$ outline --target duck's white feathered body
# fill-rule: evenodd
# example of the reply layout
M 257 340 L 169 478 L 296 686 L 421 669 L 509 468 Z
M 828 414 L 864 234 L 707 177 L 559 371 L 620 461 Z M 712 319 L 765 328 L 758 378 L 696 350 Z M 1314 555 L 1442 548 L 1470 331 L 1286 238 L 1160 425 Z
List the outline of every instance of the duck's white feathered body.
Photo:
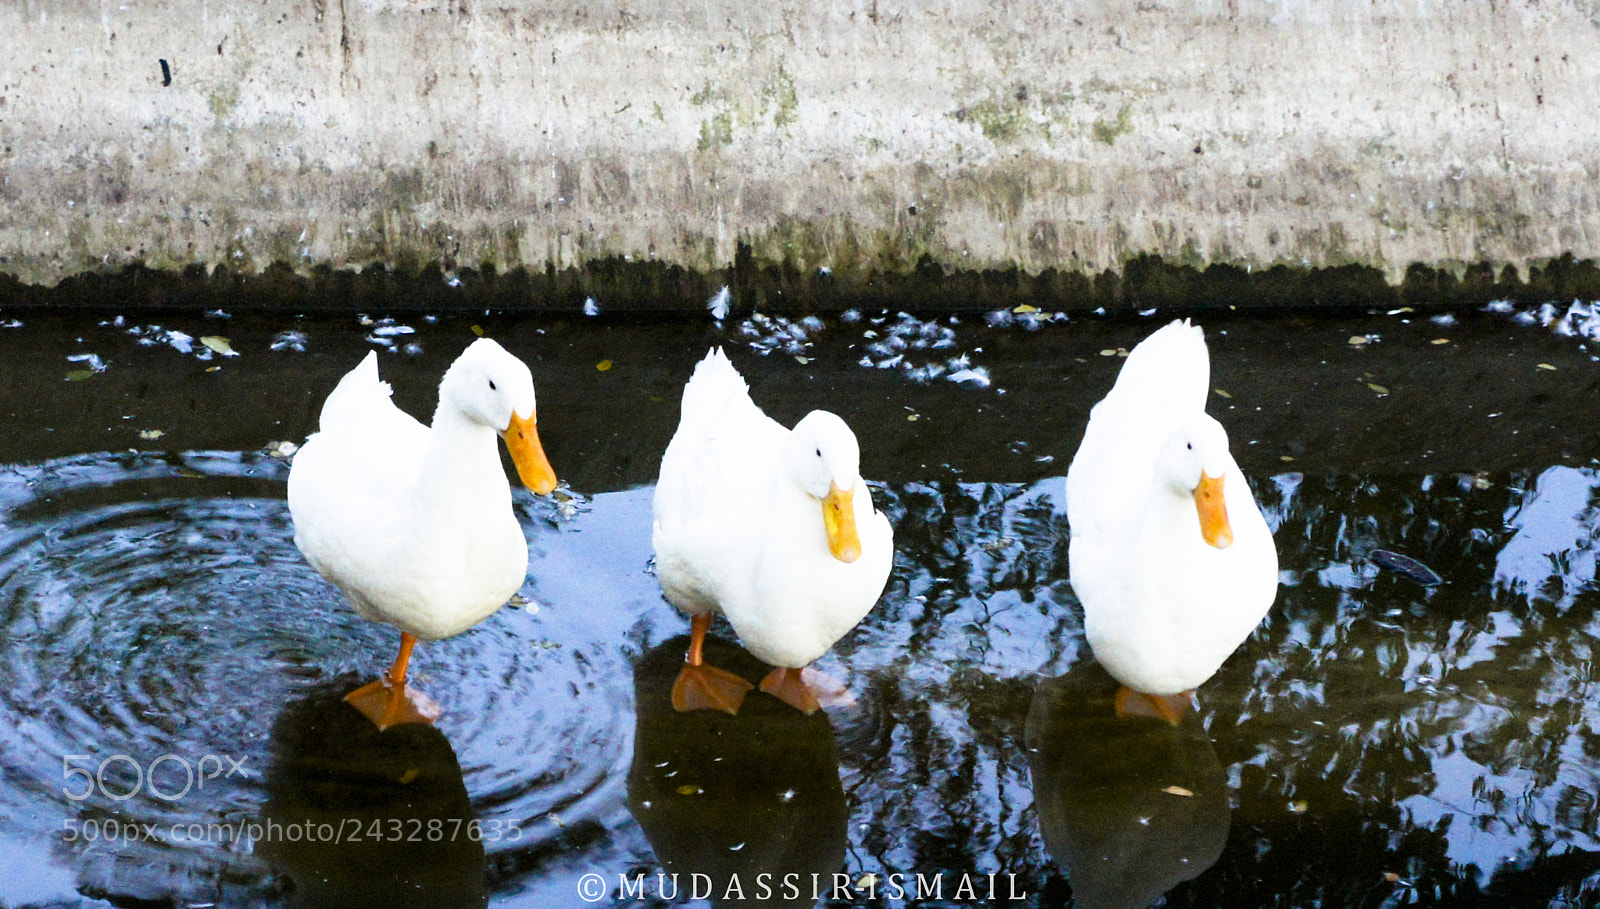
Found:
M 666 599 L 688 614 L 723 612 L 749 651 L 772 666 L 798 668 L 815 661 L 864 617 L 881 594 L 892 564 L 892 532 L 886 517 L 874 509 L 869 489 L 859 475 L 855 437 L 837 416 L 816 410 L 790 431 L 765 415 L 750 399 L 746 384 L 720 349 L 714 349 L 697 367 L 684 391 L 680 424 L 665 453 L 655 494 L 653 539 L 657 575 Z M 859 558 L 844 562 L 833 553 L 820 508 L 831 484 L 851 492 L 850 504 L 859 541 Z
M 1111 392 L 1093 408 L 1085 436 L 1066 477 L 1070 529 L 1069 568 L 1074 589 L 1084 608 L 1086 636 L 1097 659 L 1124 686 L 1149 695 L 1175 695 L 1195 688 L 1211 676 L 1266 615 L 1277 593 L 1277 557 L 1271 534 L 1246 481 L 1229 452 L 1222 426 L 1203 412 L 1209 392 L 1209 360 L 1201 329 L 1183 320 L 1159 329 L 1129 353 Z M 1207 541 L 1219 531 L 1202 525 L 1206 518 L 1197 490 L 1203 476 L 1221 479 L 1223 540 Z
M 341 590 L 364 618 L 393 625 L 423 640 L 433 640 L 458 634 L 495 612 L 525 581 L 528 561 L 526 539 L 512 509 L 511 491 L 499 458 L 497 436 L 506 431 L 513 412 L 533 417 L 533 387 L 526 366 L 486 338 L 474 343 L 445 375 L 432 427 L 425 426 L 392 405 L 389 385 L 379 380 L 375 352 L 344 377 L 325 402 L 318 430 L 296 454 L 289 479 L 288 500 L 295 527 L 295 542 L 312 566 Z

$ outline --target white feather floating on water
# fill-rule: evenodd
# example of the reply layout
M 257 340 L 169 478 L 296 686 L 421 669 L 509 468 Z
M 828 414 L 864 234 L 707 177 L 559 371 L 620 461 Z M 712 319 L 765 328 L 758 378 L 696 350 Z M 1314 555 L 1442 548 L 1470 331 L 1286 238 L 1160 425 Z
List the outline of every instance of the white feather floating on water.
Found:
M 725 285 L 707 302 L 707 307 L 714 319 L 721 321 L 726 318 L 730 309 L 731 299 L 731 292 L 729 287 Z

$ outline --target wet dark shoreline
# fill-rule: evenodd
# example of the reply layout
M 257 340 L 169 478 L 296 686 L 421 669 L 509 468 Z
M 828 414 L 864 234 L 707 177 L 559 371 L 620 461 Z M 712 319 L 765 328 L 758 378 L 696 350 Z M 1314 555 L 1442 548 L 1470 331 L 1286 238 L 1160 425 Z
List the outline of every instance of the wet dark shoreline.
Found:
M 914 382 L 903 369 L 860 364 L 901 314 L 864 311 L 853 321 L 829 316 L 807 338 L 803 356 L 758 353 L 748 320 L 676 316 L 403 315 L 387 322 L 356 315 L 281 316 L 256 312 L 154 315 L 128 309 L 70 312 L 0 308 L 0 343 L 0 403 L 9 461 L 33 461 L 88 451 L 255 450 L 275 441 L 304 441 L 327 390 L 371 348 L 382 350 L 381 369 L 401 407 L 426 420 L 442 370 L 481 329 L 530 362 L 540 394 L 540 426 L 554 464 L 574 488 L 590 493 L 650 484 L 676 420 L 678 395 L 695 362 L 714 344 L 726 347 L 761 405 L 785 423 L 818 406 L 844 414 L 861 438 L 866 476 L 887 481 L 947 474 L 977 481 L 1024 482 L 1065 473 L 1091 406 L 1110 387 L 1123 351 L 1172 316 L 1044 318 L 1027 312 L 996 328 L 979 315 L 925 317 L 954 336 L 953 353 L 986 370 L 988 386 L 940 377 Z M 1555 463 L 1584 464 L 1600 456 L 1600 376 L 1584 342 L 1502 314 L 1470 310 L 1429 316 L 1413 312 L 1348 315 L 1198 315 L 1211 349 L 1214 391 L 1208 409 L 1228 427 L 1236 457 L 1248 473 L 1494 473 Z M 188 335 L 192 351 L 150 350 L 153 328 Z M 209 353 L 198 339 L 223 337 L 234 355 Z M 285 331 L 304 335 L 303 351 L 280 343 Z M 89 353 L 99 358 L 103 371 L 79 369 Z
M 724 286 L 730 289 L 736 313 L 835 313 L 850 309 L 881 309 L 956 314 L 1027 305 L 1081 315 L 1097 311 L 1128 315 L 1152 308 L 1200 313 L 1226 311 L 1341 315 L 1406 306 L 1436 310 L 1474 308 L 1502 299 L 1522 306 L 1600 298 L 1600 263 L 1567 253 L 1526 268 L 1482 262 L 1454 268 L 1412 264 L 1399 282 L 1390 282 L 1379 268 L 1351 264 L 1316 268 L 1278 264 L 1258 271 L 1221 263 L 1201 267 L 1145 253 L 1102 272 L 949 269 L 928 258 L 853 271 L 818 269 L 760 260 L 742 243 L 732 263 L 722 270 L 698 271 L 659 261 L 601 257 L 580 267 L 504 270 L 453 261 L 373 261 L 361 267 L 296 269 L 279 261 L 253 272 L 197 264 L 175 270 L 155 269 L 136 262 L 116 270 L 96 270 L 96 262 L 54 286 L 24 284 L 7 272 L 0 258 L 0 309 L 43 307 L 92 311 L 110 308 L 147 313 L 216 310 L 332 314 L 362 311 L 397 313 L 502 311 L 544 315 L 578 313 L 589 299 L 613 314 L 695 314 Z

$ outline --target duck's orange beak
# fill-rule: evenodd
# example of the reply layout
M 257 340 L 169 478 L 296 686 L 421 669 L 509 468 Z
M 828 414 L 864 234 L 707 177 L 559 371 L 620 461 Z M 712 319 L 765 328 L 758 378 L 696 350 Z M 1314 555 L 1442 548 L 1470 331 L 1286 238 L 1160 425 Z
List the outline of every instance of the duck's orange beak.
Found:
M 1234 542 L 1224 498 L 1224 477 L 1211 477 L 1202 472 L 1201 479 L 1193 494 L 1199 517 L 1202 536 L 1209 545 L 1224 550 Z
M 862 552 L 853 508 L 853 491 L 841 490 L 836 484 L 832 484 L 829 493 L 822 501 L 823 517 L 831 554 L 841 562 L 850 563 L 859 558 Z
M 557 484 L 557 478 L 546 457 L 536 430 L 536 414 L 525 418 L 513 412 L 509 426 L 502 435 L 522 481 L 530 490 L 541 495 L 549 494 Z

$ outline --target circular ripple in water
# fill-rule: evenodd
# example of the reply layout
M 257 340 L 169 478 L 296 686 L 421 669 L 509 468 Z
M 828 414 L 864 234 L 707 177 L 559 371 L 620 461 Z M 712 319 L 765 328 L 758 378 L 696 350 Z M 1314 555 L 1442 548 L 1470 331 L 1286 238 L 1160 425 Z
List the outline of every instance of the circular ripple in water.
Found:
M 54 842 L 52 863 L 67 869 L 83 894 L 161 900 L 231 897 L 272 902 L 280 887 L 257 839 L 275 752 L 274 723 L 291 707 L 381 672 L 393 657 L 397 632 L 359 619 L 297 553 L 283 493 L 286 465 L 260 454 L 214 453 L 156 456 L 129 453 L 0 468 L 0 807 L 11 831 Z M 576 821 L 599 818 L 625 777 L 632 712 L 612 681 L 628 675 L 615 648 L 598 639 L 563 641 L 560 622 L 508 609 L 458 638 L 418 647 L 412 678 L 446 708 L 440 727 L 459 760 L 474 816 L 496 825 L 485 851 L 532 850 Z M 536 515 L 529 535 L 554 534 L 553 518 Z

